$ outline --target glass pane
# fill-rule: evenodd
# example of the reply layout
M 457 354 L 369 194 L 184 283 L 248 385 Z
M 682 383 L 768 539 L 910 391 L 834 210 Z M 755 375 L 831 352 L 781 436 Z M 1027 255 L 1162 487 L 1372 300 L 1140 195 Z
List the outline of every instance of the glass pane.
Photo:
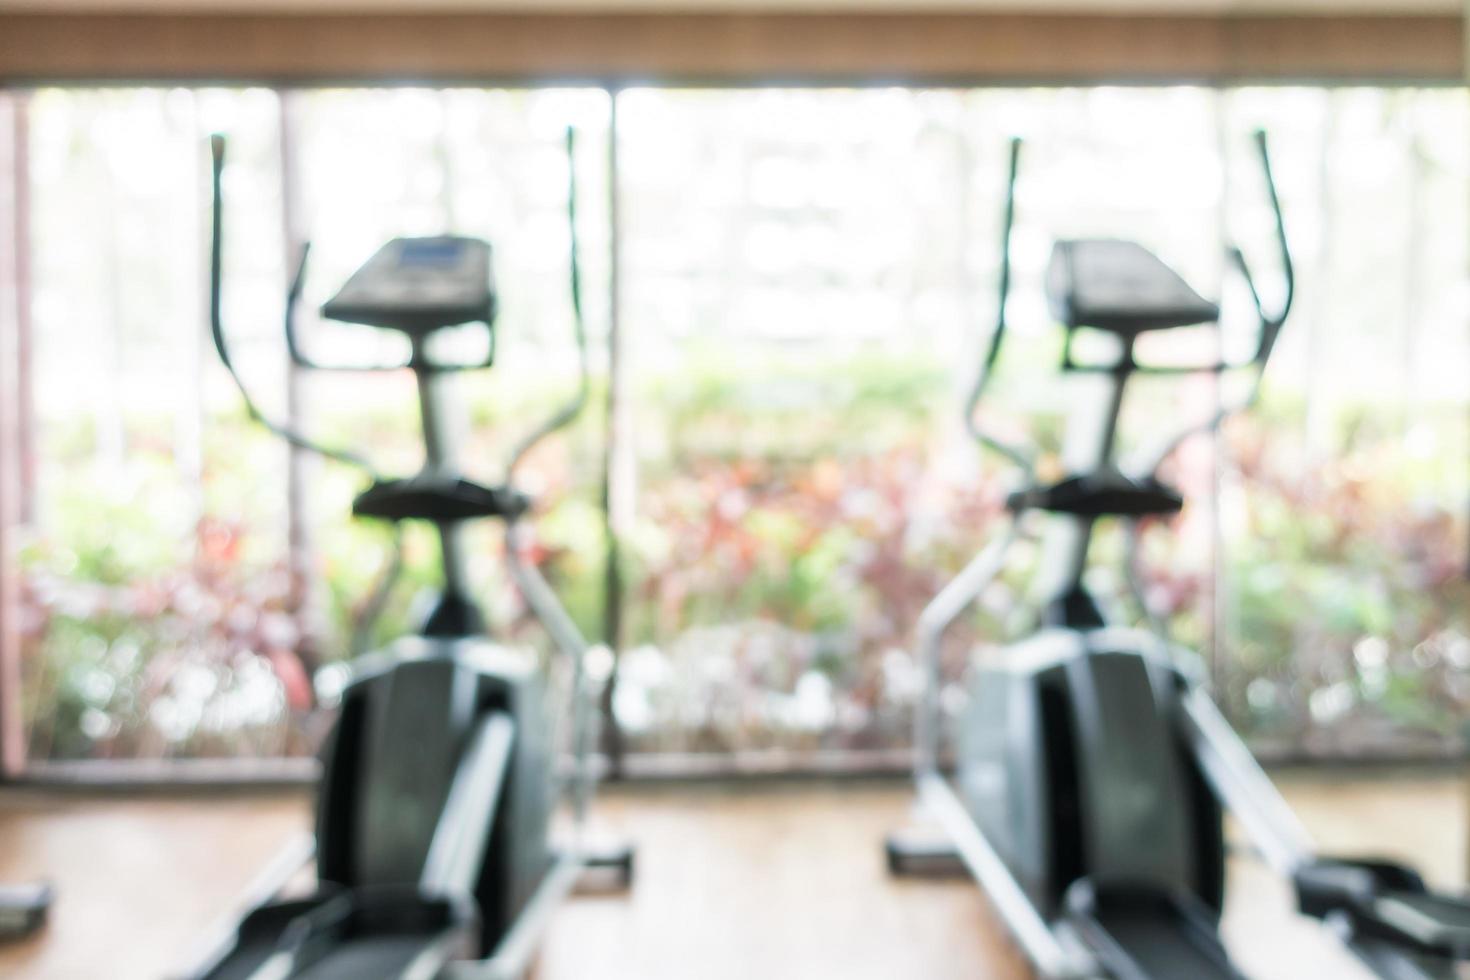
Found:
M 113 90 L 42 91 L 32 101 L 31 130 L 37 483 L 33 526 L 21 554 L 25 611 L 24 694 L 32 759 L 303 751 L 300 734 L 271 663 L 290 658 L 298 643 L 284 553 L 284 494 L 262 491 L 252 474 L 281 470 L 285 455 L 241 416 L 228 383 L 213 367 L 205 329 L 206 127 L 224 121 L 236 134 L 231 194 L 238 202 L 228 269 L 238 284 L 230 308 L 244 320 L 280 319 L 272 303 L 281 279 L 275 97 L 266 91 Z M 254 337 L 240 337 L 241 362 L 255 374 L 261 361 Z M 280 382 L 282 372 L 266 370 L 264 383 Z
M 292 561 L 286 450 L 250 420 L 207 339 L 208 132 L 228 132 L 224 314 L 236 363 L 267 415 L 282 420 L 292 410 L 282 323 L 286 277 L 280 97 L 268 91 L 114 89 L 40 92 L 32 110 L 38 486 L 35 518 L 21 555 L 26 621 L 24 698 L 32 759 L 294 755 L 314 751 L 328 697 L 364 616 L 366 600 L 389 566 L 391 538 L 382 528 L 352 526 L 349 507 L 363 477 L 342 465 L 303 461 L 305 566 Z M 287 98 L 297 232 L 316 238 L 303 311 L 315 308 L 366 255 L 390 235 L 456 231 L 492 240 L 501 301 L 499 370 L 463 379 L 472 432 L 465 456 L 471 474 L 498 481 L 509 447 L 573 390 L 576 377 L 568 292 L 566 127 L 582 128 L 584 274 L 591 322 L 600 332 L 606 319 L 606 98 L 599 92 L 392 91 L 295 93 Z M 595 506 L 601 458 L 595 412 L 569 438 L 555 439 L 527 463 L 523 482 L 546 499 L 537 553 L 589 627 L 598 621 L 601 541 Z M 411 473 L 421 462 L 411 380 L 398 374 L 303 377 L 294 410 L 304 427 L 325 442 L 368 450 L 385 473 Z M 407 535 L 404 576 L 366 641 L 400 632 L 413 619 L 416 594 L 436 582 L 437 548 L 429 536 Z M 472 564 L 500 626 L 535 637 L 500 571 L 498 539 L 487 530 L 476 538 Z M 394 353 L 392 342 L 361 329 L 320 327 L 309 314 L 301 316 L 312 354 L 329 361 L 372 361 Z
M 467 421 L 460 463 L 476 480 L 499 482 L 512 447 L 575 391 L 577 362 L 569 297 L 566 130 L 577 128 L 579 230 L 584 302 L 593 351 L 605 350 L 609 243 L 606 172 L 608 100 L 602 92 L 585 90 L 492 91 L 399 89 L 322 91 L 292 95 L 291 125 L 298 138 L 302 232 L 314 243 L 302 311 L 315 310 L 368 255 L 390 236 L 454 231 L 490 240 L 499 307 L 495 369 L 454 379 Z M 536 522 L 544 558 L 574 616 L 590 636 L 600 635 L 603 538 L 599 513 L 602 419 L 595 399 L 569 434 L 547 442 L 520 473 L 523 486 L 544 501 Z M 331 444 L 370 448 L 373 462 L 387 473 L 410 473 L 423 463 L 417 402 L 410 374 L 313 375 L 304 396 L 312 430 Z M 313 467 L 308 505 L 338 648 L 348 643 L 349 625 L 381 575 L 382 530 L 345 520 L 362 476 L 340 467 Z M 408 528 L 403 579 L 372 633 L 377 642 L 401 633 L 415 622 L 422 592 L 437 583 L 438 542 L 421 528 Z M 390 362 L 404 357 L 402 338 L 301 316 L 304 343 L 316 358 L 335 363 Z M 520 632 L 524 611 L 499 566 L 499 528 L 489 523 L 470 530 L 472 574 L 484 586 L 491 622 Z
M 1189 274 L 1210 282 L 1219 272 L 1220 173 L 1214 93 L 1186 90 L 628 92 L 620 103 L 629 355 L 635 387 L 638 470 L 629 635 L 615 705 L 633 746 L 644 751 L 900 749 L 907 745 L 917 674 L 909 651 L 915 619 L 926 601 L 994 532 L 1011 474 L 980 455 L 963 434 L 958 408 L 992 329 L 1008 138 L 1026 136 L 1014 245 L 1009 345 L 994 395 L 1001 426 L 1037 428 L 1054 450 L 1061 416 L 1053 372 L 1060 340 L 1044 305 L 1040 282 L 1054 236 L 1125 232 L 1146 241 Z M 950 669 L 957 677 L 976 638 L 1009 636 L 1032 554 L 985 599 L 983 613 L 951 634 Z
M 1249 133 L 1268 127 L 1302 287 L 1259 410 L 1230 424 L 1218 448 L 1206 437 L 1187 443 L 1166 468 L 1192 501 L 1184 514 L 1144 542 L 1149 595 L 1179 641 L 1205 653 L 1231 717 L 1269 754 L 1442 752 L 1464 724 L 1466 423 L 1463 222 L 1435 217 L 1465 213 L 1463 91 L 1104 89 L 1042 91 L 630 91 L 621 102 L 629 376 L 635 380 L 637 463 L 630 628 L 616 704 L 632 745 L 645 751 L 904 748 L 917 680 L 909 651 L 918 609 L 993 531 L 1008 476 L 962 438 L 956 411 L 992 325 L 1006 139 L 1024 135 L 1009 319 L 1012 339 L 991 399 L 995 424 L 1038 437 L 1054 470 L 1067 395 L 1054 375 L 1060 338 L 1042 299 L 1040 276 L 1054 238 L 1102 235 L 1139 239 L 1230 311 L 1245 309 L 1222 246 L 1238 242 L 1256 271 L 1268 306 L 1282 293 L 1271 222 Z M 1123 410 L 1123 451 L 1157 437 L 1160 421 L 1207 415 L 1235 390 L 1204 377 L 1135 383 Z M 1036 555 L 1023 546 L 1012 571 L 950 635 L 946 673 L 957 681 L 975 643 L 991 646 L 1028 628 L 1026 581 Z M 1135 615 L 1115 566 L 1122 542 L 1104 531 L 1091 581 L 1112 612 Z M 1220 344 L 1238 356 L 1254 339 L 1251 317 L 1228 311 Z
M 1207 295 L 1241 308 L 1221 245 L 1241 244 L 1271 304 L 1281 288 L 1249 132 L 1267 126 L 1297 262 L 1298 300 L 1255 412 L 1183 447 L 1165 471 L 1191 499 L 1183 515 L 1145 537 L 1149 596 L 1179 641 L 1204 653 L 1226 712 L 1262 750 L 1280 755 L 1443 752 L 1470 715 L 1467 541 L 1466 237 L 1468 154 L 1463 90 L 1181 89 L 632 91 L 619 96 L 622 329 L 629 422 L 615 462 L 625 538 L 624 647 L 615 707 L 632 751 L 904 750 L 918 681 L 909 650 L 918 610 L 995 531 L 1011 475 L 968 442 L 957 411 L 993 325 L 1007 139 L 1023 135 L 1008 343 L 986 414 L 1002 431 L 1036 437 L 1054 474 L 1070 387 L 1055 376 L 1061 344 L 1040 284 L 1053 239 L 1106 234 L 1141 240 Z M 468 471 L 496 481 L 508 449 L 575 384 L 567 278 L 565 126 L 578 126 L 584 292 L 601 379 L 609 314 L 608 97 L 597 90 L 351 90 L 292 93 L 114 89 L 39 92 L 32 105 L 38 483 L 35 521 L 21 556 L 26 585 L 25 699 L 33 758 L 292 754 L 310 751 L 343 656 L 413 624 L 417 596 L 436 582 L 434 538 L 407 534 L 403 578 L 371 631 L 359 627 L 392 552 L 387 533 L 346 519 L 361 475 L 341 466 L 303 462 L 305 566 L 292 566 L 285 451 L 247 419 L 203 332 L 208 131 L 231 133 L 227 316 L 240 367 L 272 416 L 292 409 L 323 442 L 367 448 L 385 472 L 411 472 L 420 463 L 413 389 L 406 375 L 310 376 L 290 398 L 281 323 L 287 236 L 314 240 L 301 321 L 309 350 L 324 361 L 394 358 L 394 339 L 318 322 L 310 313 L 383 238 L 450 229 L 491 239 L 502 302 L 497 371 L 464 380 Z M 588 634 L 603 633 L 602 414 L 593 411 L 528 462 L 523 482 L 542 497 L 536 552 Z M 1012 569 L 947 640 L 946 675 L 956 683 L 973 653 L 1024 633 L 1035 547 L 1021 546 Z M 1143 447 L 1163 418 L 1209 413 L 1225 391 L 1197 378 L 1141 382 L 1125 404 L 1123 450 Z M 501 635 L 539 637 L 501 573 L 498 538 L 488 527 L 474 537 L 473 571 Z M 1092 584 L 1120 619 L 1134 615 L 1118 573 L 1119 537 L 1102 534 Z M 1224 343 L 1239 350 L 1253 324 L 1231 313 Z M 283 233 L 283 195 L 295 203 L 292 236 Z M 282 112 L 294 165 L 282 174 Z
M 1470 391 L 1463 368 L 1470 360 L 1466 321 L 1467 105 L 1464 91 L 1342 89 L 1329 92 L 1244 90 L 1228 98 L 1232 123 L 1267 126 L 1279 135 L 1279 160 L 1297 251 L 1301 291 L 1260 409 L 1228 430 L 1223 506 L 1220 695 L 1233 718 L 1268 752 L 1298 755 L 1420 755 L 1456 752 L 1470 717 L 1470 590 L 1466 576 Z

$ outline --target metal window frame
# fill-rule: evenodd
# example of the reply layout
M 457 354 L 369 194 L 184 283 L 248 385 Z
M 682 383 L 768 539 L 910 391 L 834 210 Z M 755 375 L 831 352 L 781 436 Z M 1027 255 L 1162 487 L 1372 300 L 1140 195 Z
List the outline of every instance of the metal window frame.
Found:
M 177 789 L 240 786 L 266 789 L 314 784 L 320 766 L 313 758 L 142 760 L 28 760 L 22 715 L 18 609 L 19 575 L 12 560 L 14 536 L 30 515 L 34 488 L 29 247 L 30 188 L 27 110 L 31 90 L 19 87 L 6 88 L 0 79 L 0 176 L 0 219 L 11 219 L 0 224 L 0 784 L 103 790 L 154 787 Z M 627 462 L 614 433 L 623 431 L 623 400 L 618 339 L 620 316 L 620 239 L 617 169 L 616 89 L 581 84 L 607 92 L 613 106 L 609 132 L 611 275 L 613 295 L 609 316 L 609 384 L 605 411 L 609 434 L 605 466 L 609 473 Z M 278 139 L 282 210 L 281 221 L 284 252 L 291 255 L 304 235 L 299 213 L 300 176 L 293 106 L 300 94 L 332 87 L 319 83 L 271 87 L 278 100 Z M 294 579 L 309 566 L 310 536 L 306 515 L 306 470 L 311 464 L 299 450 L 290 450 L 287 475 L 287 559 Z M 623 594 L 615 521 L 607 520 L 611 546 L 605 572 L 610 596 Z M 290 424 L 298 424 L 302 401 L 300 367 L 288 361 L 286 410 Z M 602 705 L 611 761 L 604 757 L 603 767 L 615 773 L 621 768 L 621 748 L 609 699 Z M 531 90 L 566 87 L 567 82 L 519 82 L 505 87 L 486 80 L 475 87 Z M 618 629 L 618 610 L 610 606 L 604 618 L 608 629 Z M 614 479 L 604 484 L 604 505 L 619 493 Z M 143 82 L 115 82 L 97 87 L 149 87 Z M 352 87 L 368 90 L 394 87 L 381 84 L 361 84 Z M 435 83 L 435 89 L 466 87 Z M 208 87 L 196 78 L 191 87 Z M 95 87 L 82 82 L 71 82 L 76 87 Z M 305 600 L 293 591 L 294 602 Z
M 0 173 L 11 177 L 0 186 L 0 218 L 9 217 L 0 228 L 0 780 L 13 778 L 25 770 L 25 736 L 22 720 L 18 616 L 18 574 L 9 557 L 15 552 L 15 534 L 29 510 L 28 497 L 34 485 L 28 448 L 31 430 L 30 350 L 29 183 L 28 96 L 0 91 Z
M 11 219 L 0 227 L 0 782 L 88 789 L 156 787 L 171 788 L 238 786 L 261 788 L 305 785 L 316 779 L 316 761 L 309 759 L 114 760 L 91 762 L 27 761 L 21 721 L 18 634 L 15 612 L 18 581 L 9 555 L 15 529 L 27 512 L 33 480 L 24 467 L 31 430 L 29 279 L 29 186 L 25 88 L 5 88 L 0 79 L 0 175 L 11 175 L 0 187 L 0 216 Z M 602 704 L 605 731 L 602 764 L 611 776 L 643 781 L 824 776 L 868 778 L 906 773 L 911 762 L 909 750 L 844 752 L 742 752 L 720 756 L 690 753 L 624 755 L 609 697 Z M 514 80 L 508 85 L 493 78 L 460 80 L 438 79 L 424 83 L 436 88 L 471 86 L 531 90 L 574 85 L 603 89 L 610 98 L 609 150 L 612 302 L 609 329 L 609 381 L 604 421 L 608 432 L 603 503 L 611 546 L 605 571 L 609 600 L 605 626 L 616 631 L 619 621 L 616 596 L 623 594 L 617 550 L 620 474 L 631 459 L 621 316 L 622 289 L 620 184 L 617 169 L 619 83 Z M 324 81 L 273 87 L 280 102 L 283 235 L 289 248 L 299 234 L 297 214 L 299 178 L 290 105 L 298 94 L 330 87 Z M 304 502 L 302 464 L 294 452 L 288 494 L 290 556 L 295 569 L 302 566 L 308 545 L 302 513 Z M 1432 771 L 1458 760 L 1416 756 L 1347 761 L 1284 756 L 1267 760 L 1276 765 L 1311 764 L 1371 769 L 1380 766 L 1420 765 Z M 293 366 L 288 381 L 288 411 L 299 410 L 298 376 Z M 993 83 L 912 84 L 922 88 L 1000 88 Z M 828 88 L 831 82 L 798 79 L 793 87 Z M 1239 82 L 1213 82 L 1206 86 L 1222 93 L 1235 88 Z M 751 86 L 725 81 L 711 87 L 735 91 Z M 381 82 L 360 82 L 350 87 L 368 89 L 393 87 Z M 1397 80 L 1383 87 L 1425 87 L 1421 83 Z M 656 85 L 671 91 L 688 86 Z M 143 82 L 112 82 L 130 87 Z

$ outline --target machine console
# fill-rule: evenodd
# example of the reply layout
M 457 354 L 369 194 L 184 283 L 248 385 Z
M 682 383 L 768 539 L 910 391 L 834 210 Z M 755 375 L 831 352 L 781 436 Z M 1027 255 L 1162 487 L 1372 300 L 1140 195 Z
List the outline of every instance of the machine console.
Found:
M 329 319 L 398 330 L 419 337 L 440 328 L 473 322 L 492 323 L 497 303 L 490 272 L 490 245 L 481 239 L 453 236 L 417 238 L 395 238 L 380 248 L 322 308 L 322 315 Z
M 1047 297 L 1054 316 L 1069 328 L 1088 326 L 1133 336 L 1143 331 L 1215 322 L 1219 315 L 1219 306 L 1200 297 L 1178 274 L 1145 248 L 1131 241 L 1106 239 L 1062 240 L 1056 244 L 1046 275 Z

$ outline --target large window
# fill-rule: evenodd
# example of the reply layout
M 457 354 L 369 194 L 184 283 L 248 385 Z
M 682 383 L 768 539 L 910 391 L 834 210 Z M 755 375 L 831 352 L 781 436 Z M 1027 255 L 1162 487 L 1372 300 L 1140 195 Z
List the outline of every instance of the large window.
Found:
M 288 264 L 305 237 L 314 242 L 303 308 L 309 311 L 386 236 L 454 230 L 493 239 L 501 300 L 499 370 L 465 379 L 462 392 L 473 423 L 464 464 L 483 479 L 498 479 L 507 450 L 576 383 L 568 295 L 565 130 L 576 125 L 589 188 L 580 219 L 590 295 L 604 297 L 606 96 L 598 92 L 417 91 L 275 93 L 268 91 L 69 90 L 36 92 L 30 103 L 33 418 L 36 471 L 20 552 L 23 699 L 30 759 L 299 755 L 315 749 L 318 710 L 335 674 L 321 669 L 412 621 L 416 593 L 433 582 L 433 538 L 410 529 L 403 543 L 403 575 L 369 630 L 368 602 L 393 560 L 392 537 L 382 528 L 350 525 L 346 516 L 362 475 L 342 466 L 298 459 L 249 420 L 209 343 L 206 323 L 207 135 L 228 133 L 225 317 L 237 363 L 268 414 L 293 421 L 327 443 L 363 449 L 388 473 L 417 467 L 417 409 L 410 378 L 392 375 L 290 376 L 281 329 Z M 548 562 L 566 568 L 601 550 L 595 511 L 598 453 L 594 425 L 530 463 L 530 478 L 569 498 L 540 520 Z M 490 592 L 487 604 L 506 628 L 518 628 L 521 611 L 495 571 L 497 540 L 487 531 L 475 537 L 475 573 Z M 306 314 L 306 339 L 314 354 L 332 361 L 379 361 L 393 352 L 363 348 L 363 332 L 318 326 Z M 595 627 L 599 597 L 586 593 L 569 597 L 575 613 Z M 593 300 L 589 314 L 600 329 L 607 305 Z
M 1470 707 L 1470 592 L 1465 583 L 1470 337 L 1466 325 L 1467 102 L 1463 90 L 1096 88 L 1054 90 L 625 90 L 612 99 L 600 90 L 40 91 L 28 97 L 34 477 L 20 553 L 23 699 L 31 759 L 305 754 L 315 743 L 327 667 L 367 641 L 362 608 L 393 553 L 387 533 L 346 522 L 354 473 L 288 455 L 246 419 L 204 333 L 205 134 L 231 133 L 228 317 L 244 370 L 271 410 L 334 442 L 371 446 L 384 468 L 413 469 L 416 414 L 406 377 L 293 377 L 278 328 L 291 243 L 313 238 L 308 308 L 386 236 L 451 228 L 491 238 L 503 297 L 500 369 L 467 383 L 471 471 L 493 478 L 506 447 L 571 384 L 563 131 L 578 127 L 586 289 L 601 382 L 613 382 L 611 426 L 598 407 L 534 465 L 543 560 L 583 626 L 621 650 L 610 714 L 630 752 L 902 751 L 918 681 L 908 649 L 917 611 L 994 530 L 1008 475 L 963 438 L 957 408 L 993 319 L 1005 141 L 1025 136 L 1010 317 L 1016 335 L 993 398 L 1000 420 L 1057 443 L 1056 331 L 1039 285 L 1053 236 L 1103 233 L 1141 239 L 1211 294 L 1227 282 L 1223 245 L 1230 239 L 1271 269 L 1270 228 L 1247 136 L 1268 128 L 1298 264 L 1299 299 L 1256 413 L 1183 448 L 1170 472 L 1192 498 L 1182 517 L 1145 535 L 1151 599 L 1206 658 L 1224 707 L 1261 750 L 1278 755 L 1433 755 L 1456 751 Z M 1021 628 L 1027 554 L 951 638 L 955 680 L 973 645 L 1000 642 Z M 1162 411 L 1207 410 L 1219 393 L 1207 378 L 1141 390 L 1124 425 L 1145 438 Z M 478 539 L 476 573 L 498 625 L 534 642 L 487 529 Z M 415 590 L 432 584 L 432 540 L 407 534 L 404 578 L 376 627 L 378 639 L 411 622 Z M 359 335 L 312 324 L 312 343 L 350 357 Z M 610 577 L 600 504 L 606 483 L 619 545 Z

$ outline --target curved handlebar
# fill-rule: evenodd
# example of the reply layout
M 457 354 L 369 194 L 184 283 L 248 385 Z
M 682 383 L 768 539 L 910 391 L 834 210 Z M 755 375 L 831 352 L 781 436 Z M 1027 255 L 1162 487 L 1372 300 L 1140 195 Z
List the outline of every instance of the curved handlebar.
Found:
M 579 379 L 577 388 L 568 401 L 544 422 L 521 439 L 512 451 L 506 468 L 507 476 L 511 475 L 528 452 L 543 439 L 569 424 L 581 413 L 590 396 L 590 364 L 589 347 L 582 303 L 577 221 L 578 189 L 576 177 L 576 144 L 575 129 L 568 126 L 565 136 L 565 151 L 569 169 L 568 200 L 570 298 L 573 317 L 573 326 L 579 360 Z
M 966 401 L 964 416 L 968 432 L 982 445 L 1003 456 L 1029 474 L 1033 468 L 1033 461 L 1025 451 L 996 436 L 984 428 L 976 417 L 976 411 L 994 370 L 1007 328 L 1006 309 L 1010 286 L 1010 242 L 1015 216 L 1015 192 L 1022 141 L 1018 136 L 1009 142 L 1007 179 L 1001 231 L 1001 252 L 998 281 L 998 294 L 996 324 L 979 371 Z
M 295 268 L 287 293 L 284 311 L 284 331 L 288 353 L 293 363 L 303 369 L 340 372 L 395 370 L 409 367 L 408 359 L 380 365 L 328 364 L 318 360 L 309 354 L 301 343 L 297 329 L 296 310 L 303 294 L 311 247 L 311 241 L 302 241 Z
M 376 480 L 378 474 L 365 457 L 348 450 L 325 446 L 266 416 L 252 397 L 231 357 L 222 316 L 223 224 L 223 204 L 222 181 L 228 141 L 221 133 L 210 136 L 211 164 L 211 232 L 209 313 L 212 339 L 217 355 L 236 386 L 251 418 L 289 445 L 364 470 Z M 291 309 L 300 292 L 304 275 L 305 254 L 304 250 L 289 292 L 286 317 L 288 326 L 291 322 Z
M 1285 286 L 1285 292 L 1279 312 L 1268 320 L 1278 327 L 1284 323 L 1290 311 L 1293 302 L 1295 289 L 1294 266 L 1285 229 L 1284 219 L 1269 153 L 1266 131 L 1257 129 L 1254 135 L 1269 201 L 1273 212 L 1275 229 Z
M 1283 214 L 1270 160 L 1267 138 L 1265 130 L 1257 130 L 1253 135 L 1268 199 L 1274 219 L 1274 226 L 1284 284 L 1284 293 L 1279 310 L 1273 314 L 1266 313 L 1245 257 L 1238 248 L 1231 248 L 1231 257 L 1245 280 L 1261 323 L 1262 332 L 1255 359 L 1263 367 L 1273 348 L 1278 335 L 1291 309 L 1295 291 L 1294 266 L 1286 234 Z
M 1149 373 L 1223 372 L 1253 367 L 1258 371 L 1249 396 L 1239 404 L 1224 407 L 1203 422 L 1190 425 L 1163 443 L 1163 448 L 1146 457 L 1151 461 L 1144 471 L 1151 471 L 1189 435 L 1218 426 L 1228 416 L 1254 402 L 1266 364 L 1293 303 L 1295 288 L 1294 270 L 1281 204 L 1273 173 L 1265 130 L 1256 130 L 1252 136 L 1261 167 L 1267 199 L 1272 211 L 1285 291 L 1278 311 L 1267 313 L 1243 252 L 1233 246 L 1227 251 L 1231 262 L 1240 272 L 1250 294 L 1261 327 L 1255 352 L 1249 360 L 1233 363 L 1226 361 L 1200 367 L 1157 367 L 1128 363 L 1127 370 Z M 969 433 L 985 447 L 1004 456 L 1029 475 L 1035 466 L 1029 452 L 988 432 L 976 418 L 977 409 L 995 368 L 1006 331 L 1006 306 L 1011 283 L 1010 242 L 1015 216 L 1015 188 L 1022 140 L 1013 137 L 1009 145 L 1009 163 L 1001 233 L 1001 255 L 998 279 L 998 306 L 996 323 L 977 376 L 965 404 L 964 417 Z M 1076 370 L 1116 371 L 1112 365 L 1098 368 L 1080 367 Z
M 1233 247 L 1229 250 L 1230 259 L 1240 272 L 1249 292 L 1260 323 L 1260 334 L 1256 350 L 1250 361 L 1237 365 L 1222 364 L 1221 369 L 1255 367 L 1256 373 L 1246 396 L 1233 404 L 1224 404 L 1203 420 L 1186 426 L 1138 457 L 1139 462 L 1130 468 L 1138 473 L 1151 474 L 1187 439 L 1196 434 L 1215 430 L 1230 416 L 1251 406 L 1258 398 L 1266 366 L 1293 303 L 1295 288 L 1294 268 L 1281 205 L 1271 165 L 1265 130 L 1258 130 L 1253 134 L 1269 204 L 1272 210 L 1284 284 L 1284 293 L 1280 308 L 1273 314 L 1267 313 L 1246 259 L 1239 248 Z
M 212 172 L 210 283 L 210 318 L 212 339 L 217 354 L 237 387 L 252 419 L 292 446 L 366 470 L 375 479 L 376 473 L 365 458 L 348 450 L 327 447 L 264 415 L 251 395 L 232 359 L 222 316 L 223 199 L 222 180 L 228 141 L 222 133 L 210 136 Z M 575 131 L 568 127 L 565 144 L 569 164 L 568 217 L 571 230 L 570 286 L 575 335 L 579 354 L 579 380 L 577 390 L 566 404 L 515 445 L 506 471 L 513 471 L 529 450 L 542 439 L 570 423 L 583 410 L 590 394 L 590 368 L 587 335 L 583 316 L 577 228 L 577 186 L 575 176 Z M 312 358 L 301 346 L 295 320 L 295 310 L 303 293 L 311 246 L 309 241 L 302 244 L 287 292 L 284 319 L 287 348 L 293 363 L 308 369 L 338 371 L 375 371 L 400 369 L 413 366 L 413 359 L 383 365 L 327 364 Z M 434 364 L 434 370 L 464 370 L 488 367 L 494 350 L 493 332 L 489 353 L 484 361 L 461 364 Z

